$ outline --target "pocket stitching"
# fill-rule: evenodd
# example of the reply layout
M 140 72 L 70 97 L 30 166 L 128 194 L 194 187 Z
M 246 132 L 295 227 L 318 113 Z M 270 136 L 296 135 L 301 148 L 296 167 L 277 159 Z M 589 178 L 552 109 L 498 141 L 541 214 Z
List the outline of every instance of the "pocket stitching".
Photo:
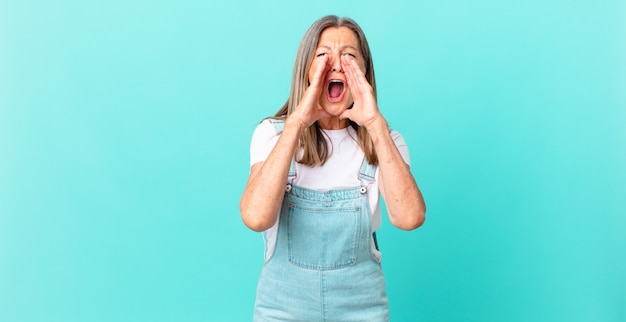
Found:
M 293 204 L 290 204 L 288 214 L 289 219 L 288 242 L 288 259 L 290 263 L 296 266 L 308 269 L 319 270 L 331 270 L 338 269 L 354 265 L 357 261 L 357 256 L 359 244 L 360 221 L 359 218 L 359 207 L 323 208 L 317 208 L 297 206 Z M 353 229 L 351 235 L 352 240 L 351 243 L 352 248 L 349 253 L 347 260 L 341 260 L 330 265 L 326 264 L 324 265 L 307 263 L 306 260 L 301 260 L 294 255 L 293 250 L 295 248 L 293 240 L 293 219 L 293 213 L 294 209 L 299 209 L 316 213 L 325 213 L 341 211 L 348 212 L 353 212 L 348 214 L 339 214 L 343 216 L 350 216 L 351 218 Z

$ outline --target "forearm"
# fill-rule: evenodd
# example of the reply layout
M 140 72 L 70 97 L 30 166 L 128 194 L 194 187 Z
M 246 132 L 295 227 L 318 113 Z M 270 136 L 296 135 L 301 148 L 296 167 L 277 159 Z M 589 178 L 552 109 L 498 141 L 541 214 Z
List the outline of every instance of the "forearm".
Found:
M 409 166 L 405 163 L 392 138 L 386 120 L 381 116 L 366 127 L 372 139 L 379 161 L 379 186 L 388 211 L 390 221 L 393 225 L 402 229 L 409 230 L 417 228 L 422 224 L 425 218 L 425 204 L 421 193 L 410 171 Z
M 253 166 L 249 179 L 240 201 L 240 209 L 243 221 L 251 229 L 257 231 L 263 231 L 273 226 L 277 219 L 278 212 L 284 196 L 285 185 L 290 165 L 301 131 L 301 127 L 298 123 L 287 119 L 283 131 L 272 151 L 264 162 L 257 167 Z

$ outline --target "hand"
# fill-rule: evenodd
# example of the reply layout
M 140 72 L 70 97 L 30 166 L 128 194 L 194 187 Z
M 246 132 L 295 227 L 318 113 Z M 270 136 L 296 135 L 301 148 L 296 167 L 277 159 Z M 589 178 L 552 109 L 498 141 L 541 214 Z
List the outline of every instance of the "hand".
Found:
M 368 82 L 363 72 L 354 58 L 343 56 L 341 59 L 342 66 L 347 79 L 348 86 L 351 92 L 354 103 L 353 107 L 342 113 L 339 117 L 343 120 L 347 118 L 355 122 L 360 126 L 364 126 L 367 130 L 376 121 L 383 118 L 378 108 L 373 88 Z
M 306 90 L 300 102 L 290 117 L 299 122 L 301 128 L 306 128 L 321 118 L 330 117 L 330 116 L 319 103 L 319 98 L 324 89 L 324 79 L 326 74 L 330 67 L 330 58 L 328 54 L 320 57 L 315 57 L 312 63 L 313 75 L 309 86 Z

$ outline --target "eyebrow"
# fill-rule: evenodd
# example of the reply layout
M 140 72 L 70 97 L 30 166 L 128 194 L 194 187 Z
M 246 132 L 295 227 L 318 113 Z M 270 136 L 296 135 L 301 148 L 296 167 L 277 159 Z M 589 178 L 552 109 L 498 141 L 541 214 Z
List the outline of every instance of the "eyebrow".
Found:
M 357 50 L 358 49 L 351 45 L 344 45 L 339 48 L 342 50 L 348 48 L 355 50 Z M 316 48 L 322 48 L 331 49 L 331 47 L 326 45 L 321 45 Z

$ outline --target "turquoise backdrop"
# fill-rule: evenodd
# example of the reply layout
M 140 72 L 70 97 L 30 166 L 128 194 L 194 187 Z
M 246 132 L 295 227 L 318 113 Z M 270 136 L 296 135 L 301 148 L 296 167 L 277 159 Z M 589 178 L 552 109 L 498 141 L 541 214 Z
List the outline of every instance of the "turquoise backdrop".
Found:
M 0 0 L 0 321 L 249 321 L 262 262 L 262 237 L 246 228 L 239 218 L 238 201 L 247 179 L 249 142 L 257 122 L 277 110 L 288 96 L 293 62 L 301 36 L 313 21 L 328 13 L 350 16 L 360 23 L 371 43 L 379 88 L 379 106 L 391 125 L 403 134 L 411 149 L 412 169 L 428 205 L 426 225 L 413 232 L 399 231 L 386 218 L 379 233 L 393 321 L 626 321 L 626 2 L 620 0 L 430 1 L 274 1 L 262 2 L 161 0 L 21 1 Z

